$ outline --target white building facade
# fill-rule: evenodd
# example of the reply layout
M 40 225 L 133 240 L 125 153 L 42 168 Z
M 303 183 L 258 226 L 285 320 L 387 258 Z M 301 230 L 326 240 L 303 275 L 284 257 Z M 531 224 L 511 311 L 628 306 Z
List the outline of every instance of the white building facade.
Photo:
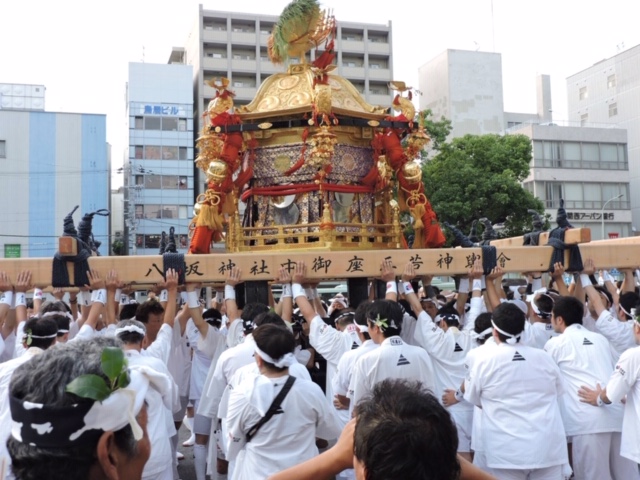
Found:
M 0 158 L 3 168 L 0 178 L 0 202 L 3 206 L 3 215 L 0 224 L 0 257 L 52 257 L 58 251 L 58 238 L 63 232 L 63 218 L 78 205 L 74 218 L 76 227 L 84 214 L 109 207 L 110 173 L 109 149 L 106 140 L 106 115 L 91 114 L 44 112 L 44 86 L 23 85 L 21 89 L 11 88 L 11 95 L 7 94 L 7 84 L 1 84 L 0 114 Z M 109 217 L 95 216 L 92 223 L 94 238 L 102 244 L 98 251 L 103 255 L 109 254 Z M 35 87 L 42 89 L 36 93 Z
M 130 63 L 127 96 L 127 111 L 129 139 L 128 159 L 122 170 L 125 176 L 124 187 L 124 223 L 125 251 L 129 254 L 158 254 L 162 231 L 168 234 L 171 227 L 175 228 L 176 244 L 179 250 L 185 251 L 188 247 L 188 235 L 194 201 L 193 185 L 194 136 L 194 119 L 192 89 L 192 67 L 178 64 L 164 64 Z
M 630 204 L 634 228 L 640 229 L 640 44 L 620 53 L 613 57 L 601 61 L 567 78 L 568 109 L 570 121 L 586 124 L 593 123 L 608 123 L 626 129 L 628 133 L 628 143 L 629 177 L 631 188 Z

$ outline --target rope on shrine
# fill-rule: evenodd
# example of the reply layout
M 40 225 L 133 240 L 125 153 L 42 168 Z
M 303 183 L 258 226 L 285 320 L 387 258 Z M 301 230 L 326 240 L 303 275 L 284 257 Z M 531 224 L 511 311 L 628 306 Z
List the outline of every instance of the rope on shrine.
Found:
M 485 275 L 490 274 L 493 269 L 497 266 L 497 250 L 495 246 L 487 245 L 483 245 L 480 247 L 482 250 L 482 256 L 483 270 Z
M 583 262 L 581 256 L 580 250 L 578 245 L 567 245 L 564 241 L 566 228 L 562 227 L 558 227 L 550 231 L 548 242 L 546 245 L 553 247 L 553 250 L 549 267 L 549 272 L 553 272 L 555 263 L 559 262 L 564 264 L 564 254 L 565 250 L 569 249 L 569 264 L 566 271 L 570 273 L 577 272 L 581 272 L 583 269 Z

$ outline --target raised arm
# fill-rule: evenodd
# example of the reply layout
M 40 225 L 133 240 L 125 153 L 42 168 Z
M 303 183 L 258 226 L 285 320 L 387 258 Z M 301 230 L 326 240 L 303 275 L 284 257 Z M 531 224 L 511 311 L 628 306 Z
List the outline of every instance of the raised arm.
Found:
M 209 324 L 203 319 L 199 300 L 200 284 L 191 283 L 187 283 L 186 287 L 188 308 L 192 319 L 201 336 L 205 338 L 208 332 Z
M 167 299 L 164 314 L 163 323 L 168 325 L 173 328 L 176 316 L 177 293 L 178 283 L 178 273 L 173 269 L 168 269 L 166 274 L 165 287 L 167 291 Z
M 282 287 L 282 292 L 279 301 L 277 305 L 280 311 L 279 314 L 283 320 L 290 323 L 293 315 L 293 301 L 291 289 L 291 283 L 292 279 L 288 269 L 281 267 L 279 271 L 279 275 L 278 280 Z
M 241 282 L 241 269 L 234 267 L 228 273 L 228 275 L 225 281 L 225 298 L 224 298 L 227 315 L 230 323 L 240 318 L 239 311 L 236 300 L 235 291 L 235 287 Z
M 3 294 L 2 298 L 2 302 L 0 302 L 0 325 L 2 325 L 0 332 L 4 340 L 14 331 L 15 325 L 15 316 L 12 321 L 9 318 L 9 311 L 13 302 L 13 286 L 9 277 L 5 272 L 0 272 L 0 290 Z
M 495 284 L 495 280 L 501 279 L 504 273 L 500 266 L 496 266 L 491 272 L 490 274 L 486 275 L 486 280 L 485 284 L 487 297 L 489 301 L 489 305 L 492 311 L 500 305 L 500 297 L 498 293 L 497 288 Z
M 390 259 L 382 260 L 381 267 L 381 275 L 380 279 L 386 283 L 386 290 L 385 299 L 396 302 L 398 297 L 398 292 L 395 273 L 393 269 L 393 265 Z
M 118 292 L 122 285 L 119 281 L 117 273 L 115 270 L 111 270 L 107 275 L 105 281 L 107 293 L 106 315 L 107 325 L 115 325 L 117 322 L 117 312 L 119 304 Z
M 306 266 L 304 262 L 297 262 L 292 281 L 292 292 L 294 300 L 298 306 L 302 315 L 308 323 L 311 323 L 313 319 L 317 314 L 315 309 L 308 300 L 302 285 L 306 277 Z
M 569 296 L 571 295 L 567 286 L 564 281 L 564 276 L 565 270 L 564 265 L 560 262 L 555 262 L 553 271 L 551 275 L 559 294 L 562 296 Z

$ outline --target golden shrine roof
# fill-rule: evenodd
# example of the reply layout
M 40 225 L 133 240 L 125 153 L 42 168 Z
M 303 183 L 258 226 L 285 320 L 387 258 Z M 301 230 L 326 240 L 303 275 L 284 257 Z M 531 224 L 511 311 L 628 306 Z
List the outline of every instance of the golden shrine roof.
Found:
M 387 115 L 388 107 L 369 105 L 350 81 L 340 76 L 329 73 L 327 84 L 313 84 L 316 73 L 313 66 L 309 64 L 296 64 L 289 66 L 288 72 L 274 74 L 264 80 L 252 102 L 247 105 L 238 107 L 235 112 L 244 120 L 263 119 L 304 114 L 312 111 L 314 105 L 330 102 L 332 114 L 358 118 L 381 120 Z

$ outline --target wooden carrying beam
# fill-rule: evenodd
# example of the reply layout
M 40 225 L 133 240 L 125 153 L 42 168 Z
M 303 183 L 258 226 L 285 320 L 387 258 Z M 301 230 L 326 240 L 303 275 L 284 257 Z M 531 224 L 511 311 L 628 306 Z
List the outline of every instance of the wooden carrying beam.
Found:
M 399 276 L 407 262 L 412 262 L 418 275 L 436 275 L 447 276 L 466 273 L 475 259 L 482 256 L 482 248 L 391 250 L 337 252 L 321 251 L 264 252 L 259 256 L 249 253 L 223 253 L 185 256 L 187 281 L 209 283 L 224 282 L 230 268 L 234 266 L 241 268 L 243 281 L 271 280 L 276 277 L 280 266 L 292 271 L 297 261 L 305 261 L 308 278 L 317 280 L 365 277 L 374 278 L 379 276 L 381 262 L 387 258 L 391 259 Z M 140 285 L 151 285 L 162 281 L 163 265 L 162 255 L 150 256 L 131 256 L 91 257 L 88 263 L 104 277 L 112 269 L 116 270 L 122 282 Z M 640 236 L 634 243 L 625 238 L 625 243 L 618 243 L 615 239 L 605 242 L 580 244 L 582 259 L 592 258 L 597 268 L 637 268 L 640 264 Z M 497 262 L 506 272 L 529 272 L 544 271 L 548 269 L 553 249 L 547 246 L 512 246 L 496 248 Z M 0 271 L 5 271 L 14 282 L 20 271 L 31 270 L 34 285 L 40 287 L 51 286 L 52 259 L 42 258 L 26 258 L 22 259 L 0 259 Z M 569 262 L 565 255 L 565 265 Z
M 588 228 L 575 228 L 566 230 L 565 233 L 564 242 L 569 245 L 573 245 L 587 243 L 591 241 L 591 230 Z M 496 247 L 524 246 L 524 236 L 493 240 L 490 244 Z M 539 240 L 538 241 L 539 245 L 545 245 L 548 241 L 550 231 L 540 232 Z

